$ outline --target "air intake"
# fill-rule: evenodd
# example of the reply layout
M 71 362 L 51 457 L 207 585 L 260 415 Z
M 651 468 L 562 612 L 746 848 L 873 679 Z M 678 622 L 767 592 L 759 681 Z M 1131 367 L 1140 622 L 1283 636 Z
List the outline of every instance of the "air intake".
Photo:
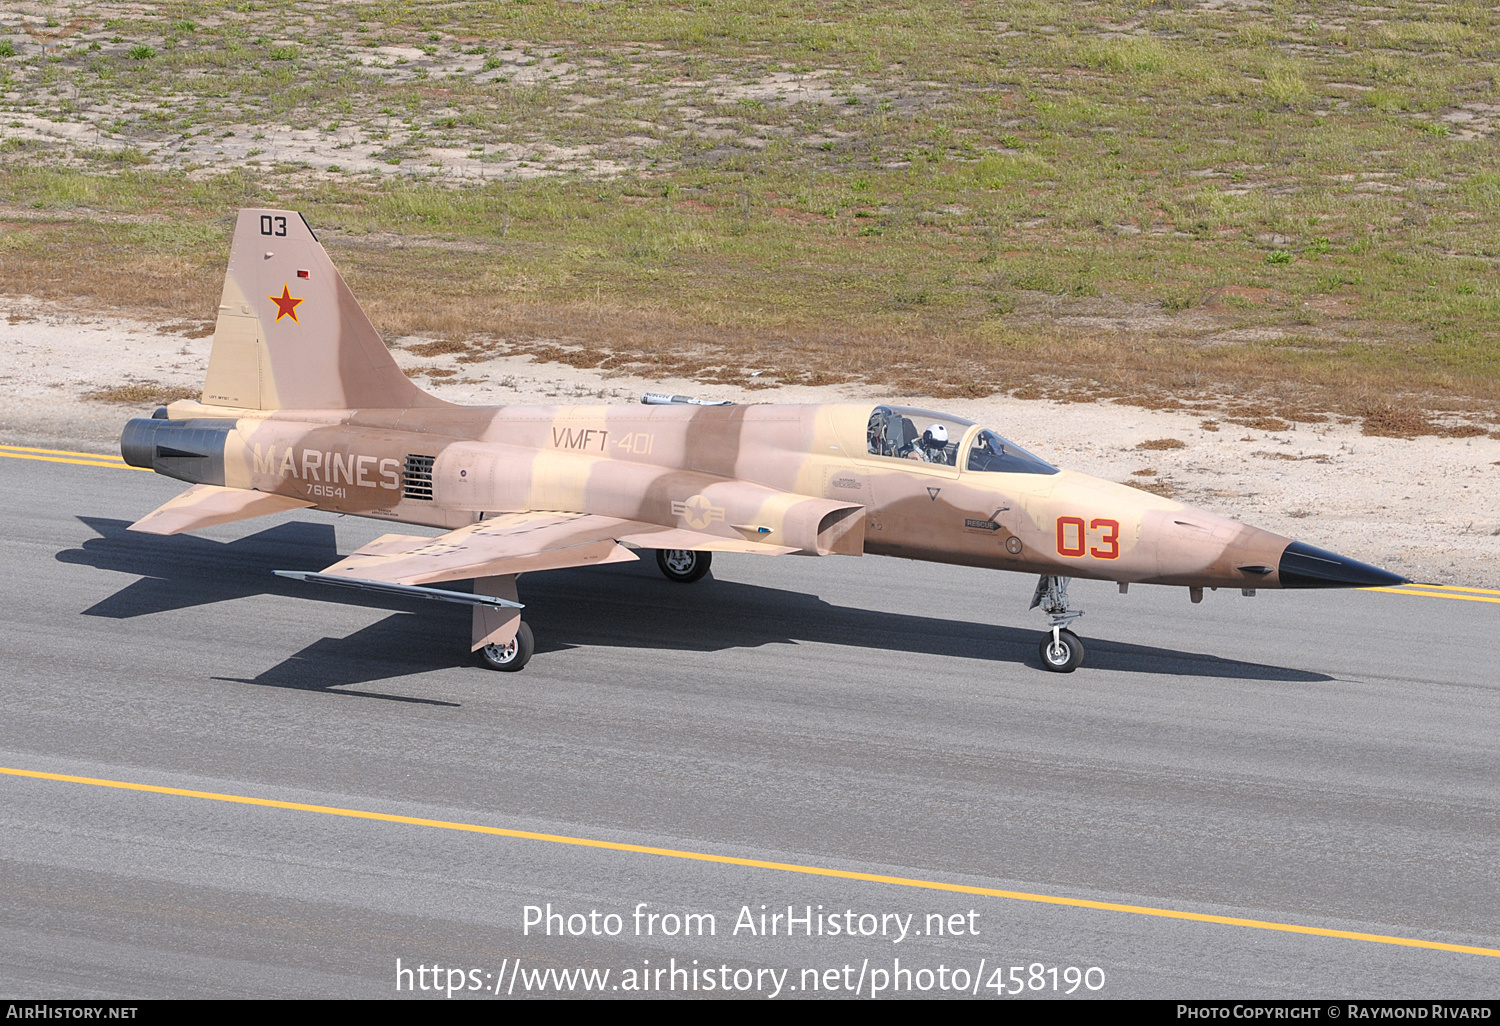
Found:
M 407 455 L 405 463 L 404 486 L 404 498 L 431 501 L 433 497 L 432 471 L 435 457 L 422 455 Z

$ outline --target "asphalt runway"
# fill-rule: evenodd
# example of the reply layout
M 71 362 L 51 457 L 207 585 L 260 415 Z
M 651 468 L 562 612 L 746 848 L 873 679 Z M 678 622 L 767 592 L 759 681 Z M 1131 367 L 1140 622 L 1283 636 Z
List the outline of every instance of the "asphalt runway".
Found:
M 995 996 L 994 983 L 1052 997 L 1052 968 L 1099 969 L 1073 997 L 1496 997 L 1500 957 L 1164 916 L 1151 909 L 1500 950 L 1499 604 L 1364 592 L 1212 593 L 1193 606 L 1183 589 L 1074 584 L 1089 661 L 1072 676 L 1039 669 L 1030 579 L 880 558 L 717 558 L 712 580 L 673 586 L 647 561 L 521 579 L 539 652 L 521 674 L 487 672 L 467 660 L 468 610 L 278 580 L 272 569 L 319 569 L 387 528 L 306 511 L 169 538 L 125 534 L 125 526 L 186 486 L 136 471 L 0 458 L 4 619 L 0 629 L 0 768 L 385 814 L 384 819 L 0 773 L 0 992 L 9 997 L 395 996 L 401 966 L 459 968 L 466 997 L 556 992 L 539 970 L 610 969 L 604 992 L 665 968 L 662 986 L 749 981 L 751 995 L 793 997 L 906 985 L 944 996 Z M 1122 911 L 509 836 L 507 830 L 1142 908 Z M 886 928 L 870 936 L 760 936 L 734 928 L 742 913 L 784 912 L 788 904 Z M 523 933 L 527 905 L 621 917 L 618 937 Z M 632 912 L 713 915 L 714 936 L 635 936 Z M 413 823 L 413 818 L 488 828 L 490 833 Z

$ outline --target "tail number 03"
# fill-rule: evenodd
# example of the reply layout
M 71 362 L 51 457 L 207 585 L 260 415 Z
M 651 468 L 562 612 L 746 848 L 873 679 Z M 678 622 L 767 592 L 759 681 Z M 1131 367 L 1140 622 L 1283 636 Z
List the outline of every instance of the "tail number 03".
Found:
M 1119 542 L 1120 524 L 1117 520 L 1097 518 L 1087 522 L 1082 517 L 1059 517 L 1056 522 L 1056 548 L 1059 555 L 1067 557 L 1081 557 L 1086 554 L 1101 559 L 1116 559 L 1120 556 Z M 1089 532 L 1095 532 L 1097 544 L 1090 546 Z

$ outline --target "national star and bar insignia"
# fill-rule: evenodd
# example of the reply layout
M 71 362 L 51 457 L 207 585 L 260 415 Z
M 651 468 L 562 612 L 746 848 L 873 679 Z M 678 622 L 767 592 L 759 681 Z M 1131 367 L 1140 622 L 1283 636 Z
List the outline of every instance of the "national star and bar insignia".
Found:
M 279 296 L 271 295 L 267 297 L 277 306 L 278 312 L 275 321 L 279 322 L 283 317 L 288 316 L 296 323 L 300 324 L 296 311 L 297 305 L 303 302 L 303 298 L 290 297 L 289 285 L 284 283 L 283 293 Z

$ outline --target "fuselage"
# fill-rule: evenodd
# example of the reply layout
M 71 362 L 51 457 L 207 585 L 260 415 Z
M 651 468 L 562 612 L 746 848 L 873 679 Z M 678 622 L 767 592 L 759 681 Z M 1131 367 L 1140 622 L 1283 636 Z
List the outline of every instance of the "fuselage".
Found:
M 162 419 L 132 421 L 121 443 L 126 460 L 176 478 L 295 497 L 332 512 L 452 530 L 496 514 L 533 511 L 593 513 L 814 553 L 878 554 L 1039 574 L 1197 587 L 1278 587 L 1278 564 L 1291 540 L 1157 495 L 1043 463 L 983 427 L 939 413 L 865 404 L 704 406 L 520 406 L 263 412 L 180 402 Z M 900 433 L 923 430 L 927 421 L 946 425 L 948 445 L 924 449 Z

